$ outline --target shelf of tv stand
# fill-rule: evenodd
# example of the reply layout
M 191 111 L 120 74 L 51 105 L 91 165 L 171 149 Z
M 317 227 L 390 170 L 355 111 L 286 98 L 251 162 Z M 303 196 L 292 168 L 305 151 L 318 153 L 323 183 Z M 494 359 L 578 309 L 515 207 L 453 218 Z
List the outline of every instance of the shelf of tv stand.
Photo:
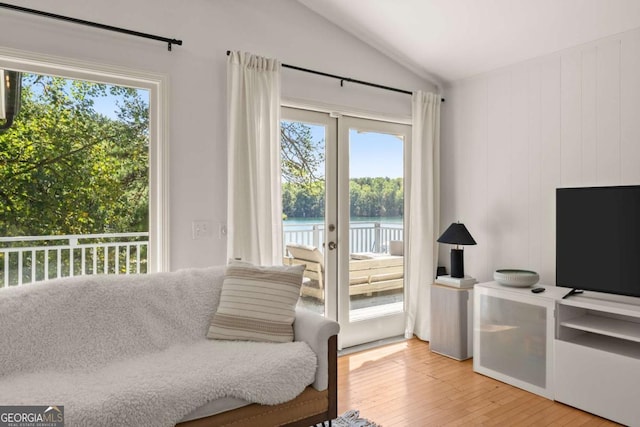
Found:
M 640 298 L 596 293 L 589 292 L 585 292 L 584 296 L 580 295 L 575 295 L 560 301 L 561 305 L 572 306 L 591 310 L 604 311 L 608 313 L 640 318 Z
M 593 294 L 588 294 L 584 296 L 576 296 L 559 301 L 559 339 L 569 339 L 583 332 L 628 341 L 635 343 L 640 343 L 640 307 L 638 298 Z M 564 328 L 568 328 L 575 332 L 566 334 Z
M 566 327 L 578 330 L 635 342 L 640 342 L 640 323 L 588 314 L 570 320 L 561 322 L 560 325 Z

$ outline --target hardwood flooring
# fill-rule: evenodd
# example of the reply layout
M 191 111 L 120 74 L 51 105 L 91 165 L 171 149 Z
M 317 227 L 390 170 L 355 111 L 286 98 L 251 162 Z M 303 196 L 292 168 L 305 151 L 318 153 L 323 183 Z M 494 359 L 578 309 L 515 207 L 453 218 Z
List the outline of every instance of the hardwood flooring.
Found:
M 565 405 L 552 401 L 473 372 L 472 359 L 461 362 L 430 352 L 428 344 L 417 339 L 413 339 L 339 357 L 338 362 L 338 415 L 350 409 L 359 409 L 361 415 L 385 427 L 456 426 L 484 425 L 489 426 L 615 426 L 615 423 Z

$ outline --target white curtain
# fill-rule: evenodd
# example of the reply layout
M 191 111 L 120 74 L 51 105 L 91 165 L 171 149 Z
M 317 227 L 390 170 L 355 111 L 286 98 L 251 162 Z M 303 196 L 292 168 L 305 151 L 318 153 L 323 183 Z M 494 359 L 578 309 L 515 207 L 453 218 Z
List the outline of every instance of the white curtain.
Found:
M 407 246 L 407 277 L 405 282 L 408 287 L 408 308 L 405 335 L 408 339 L 414 334 L 423 340 L 430 340 L 430 289 L 435 277 L 437 265 L 437 233 L 439 229 L 440 175 L 440 95 L 418 91 L 412 95 L 412 142 L 408 148 L 407 158 L 408 174 L 405 192 L 408 197 L 407 203 L 408 219 L 405 235 L 408 239 Z
M 238 258 L 262 265 L 272 265 L 283 264 L 280 153 L 280 63 L 275 60 L 239 52 L 231 52 L 228 57 L 227 68 L 228 125 L 228 204 L 227 215 L 228 233 L 227 254 L 228 258 Z

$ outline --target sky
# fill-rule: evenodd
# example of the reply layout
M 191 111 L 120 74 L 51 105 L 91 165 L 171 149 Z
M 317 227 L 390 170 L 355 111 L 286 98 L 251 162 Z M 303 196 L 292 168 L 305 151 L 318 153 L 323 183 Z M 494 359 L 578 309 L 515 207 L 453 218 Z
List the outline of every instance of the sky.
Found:
M 94 110 L 98 113 L 113 119 L 117 118 L 116 111 L 117 111 L 117 107 L 116 103 L 119 97 L 111 96 L 104 97 L 94 98 Z
M 112 119 L 117 119 L 117 115 L 116 112 L 118 111 L 117 102 L 122 100 L 122 96 L 107 95 L 109 96 L 93 98 L 94 102 L 94 109 L 97 113 L 102 114 Z M 149 101 L 149 91 L 144 89 L 138 89 L 137 91 L 143 101 L 144 100 L 148 105 Z
M 359 132 L 354 129 L 350 129 L 349 137 L 350 149 L 349 159 L 350 161 L 350 177 L 354 178 L 365 177 L 380 177 L 399 178 L 403 177 L 403 141 L 399 137 L 389 134 L 366 132 Z
M 403 141 L 399 138 L 393 135 L 373 132 L 359 132 L 354 129 L 350 129 L 349 136 L 349 144 L 350 178 L 373 177 L 380 177 L 399 178 L 403 177 Z M 317 125 L 309 125 L 311 129 L 313 141 L 324 140 L 324 127 Z
M 94 104 L 93 108 L 97 113 L 102 114 L 112 119 L 117 119 L 117 110 L 118 112 L 117 102 L 121 102 L 123 98 L 122 96 L 116 96 L 112 95 L 107 92 L 106 96 L 93 97 Z M 137 89 L 137 91 L 142 100 L 149 104 L 149 90 L 143 89 Z M 37 93 L 41 93 L 42 88 L 38 85 L 33 85 L 32 90 Z M 71 83 L 67 83 L 67 89 Z M 69 77 L 69 81 L 74 80 Z M 107 85 L 107 87 L 113 86 L 115 85 Z M 32 75 L 36 73 L 28 73 Z

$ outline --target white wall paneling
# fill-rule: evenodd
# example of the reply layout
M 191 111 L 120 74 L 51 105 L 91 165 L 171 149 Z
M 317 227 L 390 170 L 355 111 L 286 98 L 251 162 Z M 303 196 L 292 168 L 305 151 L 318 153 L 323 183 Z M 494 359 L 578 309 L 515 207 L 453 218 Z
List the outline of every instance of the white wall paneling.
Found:
M 478 214 L 468 217 L 464 216 L 457 219 L 465 224 L 474 238 L 478 242 L 487 241 L 486 230 L 482 225 L 487 222 L 486 214 L 487 194 L 487 155 L 488 151 L 487 142 L 487 133 L 488 125 L 485 114 L 469 117 L 466 125 L 468 129 L 467 138 L 468 144 L 461 147 L 462 161 L 466 164 L 472 164 L 474 167 L 466 167 L 459 169 L 462 187 L 464 188 L 464 198 L 461 202 L 464 210 L 468 212 L 472 211 L 475 207 L 479 207 Z M 471 111 L 485 110 L 487 101 L 487 86 L 484 80 L 474 80 L 471 85 L 469 93 L 468 106 Z M 467 253 L 465 270 L 469 271 L 486 268 L 486 260 L 476 256 L 477 246 L 469 246 L 464 249 Z M 476 185 L 469 187 L 468 183 L 477 179 Z M 443 223 L 443 228 L 449 224 Z
M 540 237 L 541 265 L 539 271 L 542 283 L 555 283 L 555 189 L 561 185 L 561 163 L 560 159 L 561 131 L 561 64 L 560 57 L 551 57 L 541 62 L 541 79 L 540 132 L 541 159 L 539 164 L 532 164 L 531 167 L 540 170 L 541 188 L 541 201 L 539 205 L 532 207 L 541 218 L 539 229 L 533 229 L 533 233 L 538 233 Z
M 452 195 L 454 191 L 455 176 L 455 168 L 452 167 L 455 163 L 454 157 L 455 143 L 462 139 L 461 132 L 464 127 L 459 120 L 462 112 L 457 109 L 449 111 L 448 107 L 454 99 L 458 100 L 459 88 L 453 88 L 447 95 L 449 102 L 441 105 L 441 141 L 450 141 L 450 144 L 441 144 L 441 164 L 451 166 L 446 169 L 441 167 L 441 200 L 447 199 L 451 202 L 446 204 L 441 203 L 441 214 L 440 231 L 445 230 L 454 214 L 457 208 L 455 207 L 456 200 Z M 447 245 L 439 245 L 439 260 L 448 259 L 447 255 L 448 251 Z M 442 262 L 438 265 L 443 265 Z
M 542 265 L 542 235 L 536 231 L 542 229 L 543 218 L 538 209 L 543 203 L 541 171 L 539 166 L 542 161 L 542 151 L 543 147 L 541 143 L 542 128 L 541 124 L 542 108 L 542 88 L 541 77 L 542 69 L 541 64 L 535 64 L 531 69 L 528 75 L 527 99 L 528 107 L 527 139 L 526 143 L 528 164 L 528 197 L 526 209 L 529 216 L 528 241 L 528 256 L 531 268 L 540 272 Z
M 561 56 L 561 63 L 561 177 L 563 186 L 576 186 L 581 182 L 582 152 L 581 140 L 582 132 L 581 110 L 582 102 L 581 98 L 582 62 L 582 56 L 580 51 Z
M 640 160 L 640 118 L 638 103 L 640 99 L 640 57 L 640 31 L 633 32 L 624 34 L 621 40 L 621 89 L 620 93 L 621 117 L 621 176 L 622 182 L 640 182 L 640 167 L 638 167 Z
M 450 92 L 455 95 L 444 114 L 452 114 L 456 120 L 444 120 L 443 152 L 453 147 L 461 155 L 443 156 L 443 188 L 449 188 L 452 174 L 444 171 L 453 169 L 469 179 L 457 180 L 453 192 L 443 192 L 441 215 L 443 224 L 459 218 L 470 225 L 470 231 L 479 242 L 465 257 L 466 272 L 482 281 L 491 279 L 493 270 L 500 268 L 527 268 L 540 272 L 542 283 L 555 284 L 555 191 L 557 187 L 640 184 L 640 28 L 628 32 L 450 84 Z M 450 127 L 467 126 L 486 132 L 486 139 Z M 442 259 L 441 264 L 448 265 L 448 259 Z M 477 99 L 486 92 L 486 99 Z
M 621 95 L 620 76 L 620 39 L 615 40 L 608 40 L 598 44 L 597 73 L 597 97 L 598 101 L 597 122 L 597 180 L 599 185 L 612 185 L 621 184 L 621 160 L 620 137 L 620 99 Z
M 511 159 L 512 169 L 510 184 L 512 207 L 511 211 L 514 218 L 519 218 L 518 222 L 514 222 L 510 232 L 510 251 L 514 260 L 524 259 L 528 257 L 531 213 L 528 205 L 529 195 L 529 181 L 530 177 L 528 144 L 529 140 L 528 120 L 529 114 L 528 108 L 529 68 L 520 66 L 513 69 L 510 90 L 511 94 L 512 126 L 511 140 L 512 148 L 512 155 Z
M 498 259 L 508 258 L 509 254 L 502 249 L 507 247 L 507 234 L 510 229 L 509 224 L 511 201 L 509 183 L 512 171 L 510 159 L 510 151 L 509 136 L 511 128 L 511 113 L 509 96 L 510 74 L 496 74 L 487 80 L 488 95 L 487 104 L 485 112 L 488 124 L 487 135 L 487 223 L 482 225 L 488 238 L 484 242 L 480 241 L 474 254 L 484 254 L 488 256 L 484 274 L 488 274 L 492 264 Z M 468 269 L 469 273 L 477 274 L 472 269 Z M 489 248 L 488 252 L 483 251 L 485 247 Z M 478 180 L 483 177 L 473 177 Z M 480 231 L 473 230 L 474 234 Z
M 598 154 L 597 145 L 598 139 L 597 128 L 597 69 L 598 51 L 595 47 L 582 52 L 582 59 L 581 70 L 582 74 L 581 85 L 581 146 L 582 150 L 581 169 L 581 177 L 578 181 L 585 185 L 597 185 L 597 176 Z

